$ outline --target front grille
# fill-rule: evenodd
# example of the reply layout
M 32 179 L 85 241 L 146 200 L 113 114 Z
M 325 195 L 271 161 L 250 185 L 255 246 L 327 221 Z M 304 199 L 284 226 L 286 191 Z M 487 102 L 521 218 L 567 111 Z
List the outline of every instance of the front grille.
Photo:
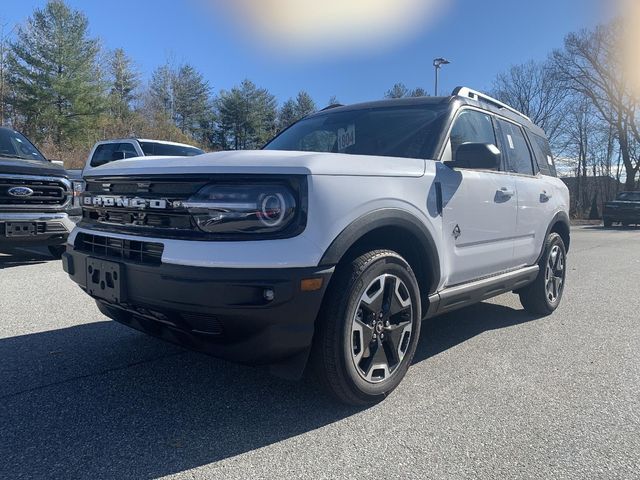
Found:
M 100 257 L 117 260 L 124 260 L 151 265 L 160 265 L 164 247 L 162 243 L 156 243 L 141 241 L 123 239 L 80 232 L 76 237 L 74 247 L 76 250 Z
M 67 180 L 62 179 L 56 179 L 51 177 L 7 176 L 0 176 L 0 206 L 5 206 L 17 208 L 23 208 L 32 206 L 45 207 L 59 207 L 65 204 L 69 200 L 70 191 Z M 15 187 L 26 187 L 34 191 L 31 195 L 22 197 L 9 194 L 9 190 Z

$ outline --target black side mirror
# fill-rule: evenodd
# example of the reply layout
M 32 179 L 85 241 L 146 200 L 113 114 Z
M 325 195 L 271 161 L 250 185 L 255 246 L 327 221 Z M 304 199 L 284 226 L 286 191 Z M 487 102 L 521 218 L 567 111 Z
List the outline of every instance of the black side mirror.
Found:
M 501 154 L 500 150 L 493 144 L 481 143 L 464 143 L 457 148 L 454 157 L 454 161 L 450 163 L 450 167 L 459 168 L 482 169 L 494 169 L 498 168 L 500 164 Z

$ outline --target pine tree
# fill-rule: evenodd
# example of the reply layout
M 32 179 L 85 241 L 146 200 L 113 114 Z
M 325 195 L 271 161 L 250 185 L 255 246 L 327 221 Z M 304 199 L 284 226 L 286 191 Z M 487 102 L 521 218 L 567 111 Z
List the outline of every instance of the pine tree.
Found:
M 152 75 L 149 86 L 149 99 L 153 110 L 169 118 L 173 118 L 174 114 L 174 100 L 173 89 L 175 73 L 168 63 L 155 69 Z
M 391 99 L 402 98 L 407 96 L 409 92 L 406 86 L 402 83 L 396 83 L 391 89 L 386 92 L 384 96 Z
M 259 148 L 275 134 L 276 130 L 277 104 L 275 97 L 265 89 L 259 88 L 252 82 L 245 79 L 240 86 L 236 86 L 229 91 L 221 90 L 216 103 L 218 120 L 217 141 L 220 147 L 224 149 L 252 149 Z
M 174 121 L 183 133 L 189 134 L 195 138 L 200 136 L 200 125 L 209 115 L 209 96 L 210 88 L 208 84 L 198 72 L 191 65 L 183 65 L 173 77 L 173 97 L 174 101 L 173 108 Z
M 95 127 L 99 114 L 104 110 L 105 90 L 96 59 L 99 48 L 97 40 L 88 37 L 88 20 L 82 13 L 71 9 L 62 0 L 51 0 L 41 9 L 36 9 L 25 25 L 18 28 L 16 41 L 12 44 L 8 62 L 11 73 L 9 81 L 13 92 L 11 100 L 12 107 L 19 116 L 19 127 L 36 142 L 46 139 L 52 142 L 58 151 L 85 138 L 88 131 Z
M 317 111 L 315 103 L 309 94 L 305 91 L 300 91 L 295 100 L 289 98 L 282 106 L 278 115 L 278 129 L 281 131 L 302 118 Z
M 118 47 L 112 54 L 109 60 L 110 88 L 109 103 L 111 114 L 118 120 L 122 121 L 130 115 L 132 104 L 135 98 L 135 91 L 139 85 L 139 77 L 137 72 L 133 70 L 132 62 L 122 49 Z

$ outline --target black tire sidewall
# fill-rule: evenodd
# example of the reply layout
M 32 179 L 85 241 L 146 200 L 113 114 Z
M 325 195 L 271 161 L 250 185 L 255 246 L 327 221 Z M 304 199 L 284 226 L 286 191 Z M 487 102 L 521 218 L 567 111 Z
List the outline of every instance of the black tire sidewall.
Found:
M 419 289 L 416 279 L 408 264 L 400 256 L 388 255 L 371 262 L 353 284 L 349 285 L 348 299 L 345 306 L 341 331 L 342 346 L 341 344 L 342 360 L 346 377 L 357 395 L 369 397 L 382 396 L 394 389 L 404 377 L 414 356 L 420 332 L 421 312 Z M 411 298 L 413 309 L 413 321 L 411 338 L 409 347 L 401 363 L 396 369 L 389 379 L 373 384 L 363 379 L 356 369 L 351 356 L 351 333 L 352 319 L 355 314 L 365 288 L 377 277 L 385 273 L 394 274 L 404 282 Z
M 552 233 L 547 240 L 545 252 L 540 267 L 541 270 L 539 279 L 540 278 L 542 282 L 541 289 L 544 293 L 544 298 L 550 311 L 555 310 L 560 305 L 564 292 L 564 288 L 566 283 L 567 263 L 566 249 L 563 241 L 560 235 Z M 560 247 L 563 257 L 564 262 L 563 279 L 563 283 L 562 288 L 555 302 L 549 301 L 546 291 L 546 280 L 545 276 L 546 268 L 552 250 L 555 245 Z

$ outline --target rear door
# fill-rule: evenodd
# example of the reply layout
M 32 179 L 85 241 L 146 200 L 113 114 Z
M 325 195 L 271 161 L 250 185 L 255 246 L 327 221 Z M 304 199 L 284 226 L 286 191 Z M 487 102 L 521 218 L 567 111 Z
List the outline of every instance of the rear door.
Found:
M 514 261 L 517 266 L 532 265 L 538 257 L 541 250 L 552 213 L 546 212 L 551 203 L 552 193 L 546 185 L 544 178 L 540 173 L 531 148 L 524 131 L 520 125 L 498 118 L 497 122 L 506 170 L 512 173 L 516 181 L 517 199 L 517 221 L 514 239 Z
M 447 250 L 448 274 L 445 286 L 451 286 L 471 281 L 510 269 L 514 266 L 513 253 L 513 238 L 515 234 L 517 205 L 515 178 L 498 168 L 494 170 L 453 169 L 442 165 L 436 179 L 442 182 L 443 200 L 443 244 Z M 498 144 L 492 116 L 480 110 L 465 108 L 459 112 L 453 123 L 442 161 L 454 159 L 457 147 L 466 142 Z

